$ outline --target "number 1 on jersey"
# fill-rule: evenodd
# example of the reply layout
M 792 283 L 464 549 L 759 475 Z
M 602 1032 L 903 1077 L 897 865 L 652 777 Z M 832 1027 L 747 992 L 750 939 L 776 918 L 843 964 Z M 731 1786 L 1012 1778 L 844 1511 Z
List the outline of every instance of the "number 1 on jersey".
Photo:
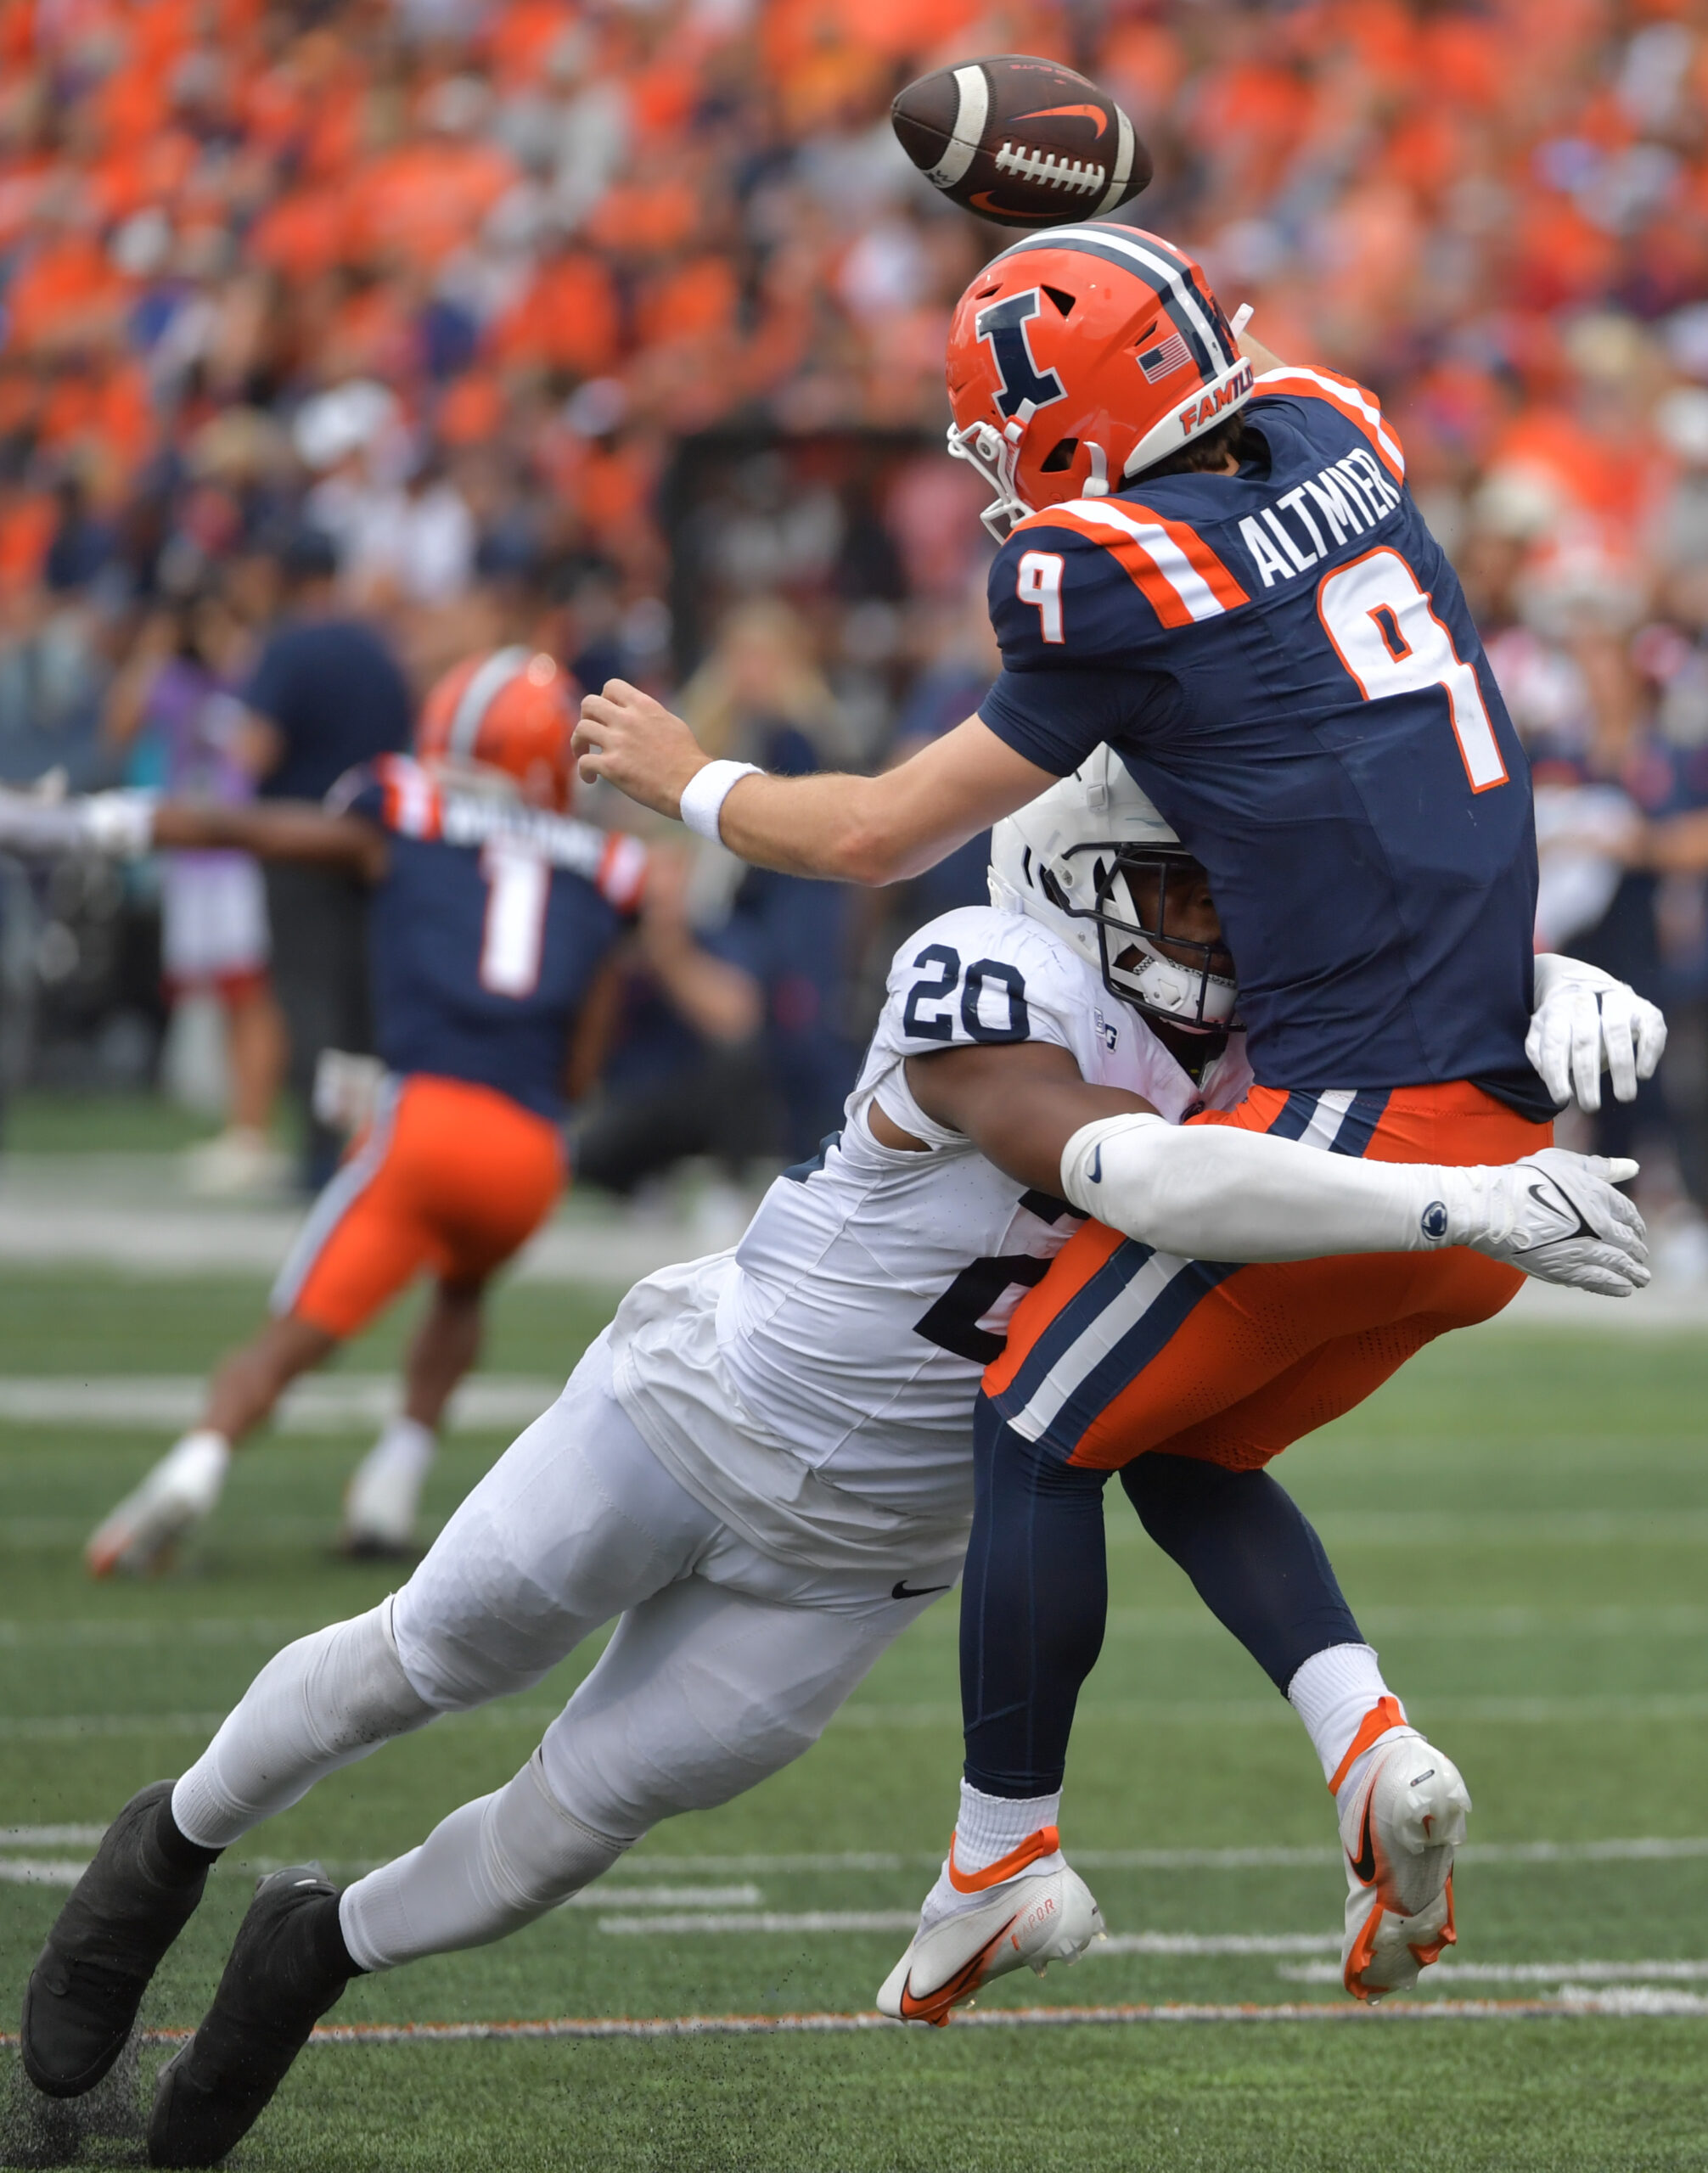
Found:
M 495 994 L 514 997 L 528 997 L 538 985 L 552 871 L 547 860 L 496 839 L 485 845 L 480 856 L 480 872 L 489 888 L 480 966 L 480 985 Z
M 1324 576 L 1317 592 L 1319 616 L 1342 662 L 1367 701 L 1439 687 L 1447 694 L 1452 722 L 1473 793 L 1507 783 L 1508 774 L 1473 666 L 1459 658 L 1452 638 L 1404 559 L 1391 549 L 1379 548 Z

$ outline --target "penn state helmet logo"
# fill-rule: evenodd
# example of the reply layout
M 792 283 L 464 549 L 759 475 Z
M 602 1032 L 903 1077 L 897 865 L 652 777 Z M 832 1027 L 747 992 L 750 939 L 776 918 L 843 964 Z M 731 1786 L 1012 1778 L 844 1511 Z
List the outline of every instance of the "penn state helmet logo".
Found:
M 1037 409 L 1065 398 L 1065 389 L 1053 368 L 1039 371 L 1032 354 L 1025 326 L 1040 313 L 1042 296 L 1038 288 L 1002 298 L 980 311 L 975 322 L 978 339 L 989 343 L 1003 386 L 995 397 L 999 413 L 1011 419 L 1026 402 Z

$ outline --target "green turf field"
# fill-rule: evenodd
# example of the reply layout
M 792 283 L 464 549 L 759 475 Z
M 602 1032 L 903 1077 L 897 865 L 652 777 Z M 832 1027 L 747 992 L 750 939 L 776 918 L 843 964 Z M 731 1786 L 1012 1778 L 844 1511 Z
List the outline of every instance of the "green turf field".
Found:
M 1703 1459 L 1708 1356 L 1692 1339 L 1492 1333 L 1436 1350 L 1353 1419 L 1288 1455 L 1282 1474 L 1317 1516 L 1355 1606 L 1416 1716 L 1463 1764 L 1478 1805 L 1458 1881 L 1461 1945 L 1424 1982 L 1433 2005 L 1559 1999 L 1562 1986 L 1702 2007 L 1699 2013 L 1187 2023 L 804 2035 L 325 2045 L 308 2052 L 238 2161 L 246 2169 L 925 2169 L 1640 2167 L 1708 2166 L 1708 1478 Z M 657 1833 L 590 1896 L 502 1946 L 354 1985 L 332 2019 L 341 2024 L 829 2013 L 868 2009 L 952 1821 L 958 1754 L 952 1600 L 894 1649 L 813 1755 L 748 1799 Z M 373 1603 L 387 1578 L 327 1558 L 340 1482 L 368 1435 L 280 1437 L 242 1462 L 211 1530 L 177 1577 L 148 1586 L 87 1585 L 76 1567 L 85 1530 L 164 1446 L 160 1432 L 0 1426 L 0 2027 L 65 1888 L 43 1883 L 142 1782 L 182 1769 L 267 1655 L 293 1635 Z M 1110 1507 L 1114 1610 L 1105 1654 L 1082 1710 L 1064 1825 L 1117 1938 L 1074 1971 L 1003 1980 L 980 2011 L 1160 2002 L 1347 2007 L 1332 1978 L 1342 1889 L 1326 1794 L 1291 1714 L 1146 1542 L 1117 1492 Z M 518 1702 L 441 1724 L 334 1779 L 226 1860 L 150 2000 L 151 2026 L 193 2024 L 210 1994 L 256 1866 L 315 1856 L 344 1876 L 413 1842 L 452 1805 L 510 1777 L 580 1666 Z M 0 1277 L 0 1375 L 182 1374 L 199 1369 L 256 1317 L 262 1289 L 244 1278 L 144 1283 L 8 1270 Z M 501 1299 L 486 1363 L 512 1375 L 560 1375 L 604 1316 L 587 1298 L 534 1284 Z M 0 2162 L 137 2162 L 136 2128 L 122 2092 L 82 2144 L 30 2125 L 9 2077 Z M 435 1474 L 431 1509 L 441 1516 L 503 1444 L 459 1435 Z M 347 1355 L 349 1371 L 374 1373 L 396 1349 L 396 1324 Z

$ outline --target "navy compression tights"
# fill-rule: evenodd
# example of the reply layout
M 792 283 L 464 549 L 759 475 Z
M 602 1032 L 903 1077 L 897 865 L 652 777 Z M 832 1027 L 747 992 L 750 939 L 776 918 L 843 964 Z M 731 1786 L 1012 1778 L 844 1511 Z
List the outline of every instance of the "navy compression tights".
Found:
M 1069 1467 L 1015 1434 L 981 1395 L 975 1421 L 975 1511 L 966 1566 L 959 1631 L 967 1781 L 990 1795 L 1026 1798 L 1060 1788 L 1077 1694 L 1101 1650 L 1108 1603 L 1102 1494 L 1110 1474 Z M 1332 1645 L 1362 1641 L 1318 1536 L 1284 1490 L 1264 1471 L 1234 1471 L 1198 1459 L 1149 1452 L 1121 1468 L 1121 1480 L 1149 1536 L 1183 1569 L 1209 1609 L 1247 1648 L 1283 1693 L 1304 1659 Z

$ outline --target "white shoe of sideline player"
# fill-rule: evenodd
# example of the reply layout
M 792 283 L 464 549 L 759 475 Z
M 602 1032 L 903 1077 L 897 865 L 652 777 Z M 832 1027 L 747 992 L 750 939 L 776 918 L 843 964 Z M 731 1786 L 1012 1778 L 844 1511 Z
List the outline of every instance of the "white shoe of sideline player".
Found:
M 165 1568 L 180 1539 L 211 1513 L 222 1490 L 232 1452 L 222 1435 L 200 1429 L 183 1437 L 101 1524 L 86 1545 L 85 1563 L 91 1575 L 102 1579 L 119 1571 L 141 1576 Z
M 435 1436 L 429 1428 L 401 1414 L 390 1420 L 379 1441 L 357 1466 L 346 1489 L 340 1551 L 358 1558 L 396 1559 L 415 1554 L 417 1519 L 421 1491 L 435 1452 Z
M 1059 1854 L 1058 1829 L 1043 1828 L 1010 1855 L 978 1873 L 963 1874 L 955 1868 L 952 1840 L 947 1872 L 958 1898 L 946 1914 L 928 1900 L 920 1929 L 878 1993 L 879 2012 L 900 2021 L 947 2025 L 952 2007 L 969 2002 L 984 1983 L 1025 1966 L 1041 1976 L 1052 1959 L 1073 1963 L 1104 1930 L 1101 1913 L 1093 1894 Z
M 1457 1766 L 1400 1718 L 1396 1702 L 1385 1698 L 1367 1718 L 1346 1757 L 1336 1792 L 1338 1821 L 1349 1886 L 1342 1952 L 1343 1981 L 1351 1996 L 1367 2003 L 1414 1985 L 1421 1971 L 1456 1940 L 1452 1884 L 1454 1850 L 1464 1840 L 1471 1800 Z

